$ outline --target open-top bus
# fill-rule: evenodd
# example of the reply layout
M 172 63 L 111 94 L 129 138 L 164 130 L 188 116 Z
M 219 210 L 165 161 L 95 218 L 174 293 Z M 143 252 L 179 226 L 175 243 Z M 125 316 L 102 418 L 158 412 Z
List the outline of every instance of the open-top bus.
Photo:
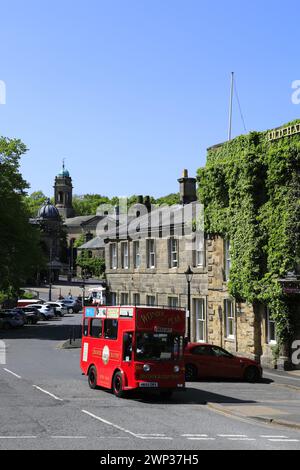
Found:
M 185 376 L 183 355 L 185 326 L 185 311 L 181 309 L 150 307 L 142 307 L 122 306 L 106 307 L 84 307 L 80 364 L 83 374 L 88 376 L 89 386 L 93 389 L 100 387 L 111 389 L 116 396 L 121 397 L 125 395 L 127 391 L 151 389 L 157 390 L 166 398 L 171 396 L 174 390 L 180 391 L 185 389 Z

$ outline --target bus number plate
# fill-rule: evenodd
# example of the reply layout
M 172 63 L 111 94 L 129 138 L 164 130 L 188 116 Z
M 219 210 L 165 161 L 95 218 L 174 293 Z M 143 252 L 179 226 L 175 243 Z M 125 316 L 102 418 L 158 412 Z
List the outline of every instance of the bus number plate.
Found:
M 158 387 L 158 383 L 156 382 L 144 382 L 139 384 L 139 386 L 142 388 L 156 388 Z

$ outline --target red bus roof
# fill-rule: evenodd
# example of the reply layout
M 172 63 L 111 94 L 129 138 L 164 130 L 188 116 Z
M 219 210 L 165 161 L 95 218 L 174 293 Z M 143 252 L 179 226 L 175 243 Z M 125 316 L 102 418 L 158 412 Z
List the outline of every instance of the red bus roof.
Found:
M 123 319 L 128 321 L 132 320 L 130 327 L 137 330 L 163 332 L 184 334 L 185 328 L 185 310 L 176 308 L 139 306 L 93 306 L 84 308 L 84 315 L 86 318 Z

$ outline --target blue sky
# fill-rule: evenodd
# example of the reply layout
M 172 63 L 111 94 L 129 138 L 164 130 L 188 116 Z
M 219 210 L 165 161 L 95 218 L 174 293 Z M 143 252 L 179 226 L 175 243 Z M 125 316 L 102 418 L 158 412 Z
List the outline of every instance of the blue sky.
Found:
M 239 96 L 248 130 L 262 130 L 275 127 L 300 116 L 300 107 L 291 102 L 292 82 L 300 78 L 298 51 L 299 37 L 299 3 L 293 0 L 283 2 L 264 0 L 214 0 L 84 0 L 0 0 L 0 48 L 1 52 L 0 79 L 6 82 L 7 94 L 6 105 L 0 107 L 0 135 L 22 138 L 30 150 L 20 166 L 24 176 L 30 182 L 32 191 L 40 189 L 52 196 L 54 176 L 59 172 L 63 157 L 72 176 L 75 194 L 100 193 L 108 196 L 138 194 L 164 195 L 178 190 L 177 179 L 185 167 L 193 174 L 205 163 L 207 147 L 227 139 L 230 71 L 235 71 Z M 233 125 L 233 135 L 243 134 L 243 125 L 235 102 Z

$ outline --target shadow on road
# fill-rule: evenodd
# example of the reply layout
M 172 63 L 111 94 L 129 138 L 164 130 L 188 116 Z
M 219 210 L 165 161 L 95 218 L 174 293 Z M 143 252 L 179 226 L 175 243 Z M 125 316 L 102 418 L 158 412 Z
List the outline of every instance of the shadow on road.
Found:
M 62 319 L 57 317 L 54 321 L 48 320 L 45 322 L 40 322 L 35 325 L 26 325 L 22 328 L 6 330 L 0 330 L 0 338 L 4 340 L 9 339 L 31 339 L 46 340 L 61 341 L 69 339 L 70 337 L 75 338 L 81 338 L 81 325 L 67 325 L 61 324 Z M 73 317 L 73 315 L 65 315 L 65 317 Z
M 143 394 L 136 392 L 131 392 L 127 398 L 145 403 L 149 403 L 149 405 L 154 403 L 158 404 L 162 404 L 170 406 L 173 405 L 206 405 L 207 403 L 228 404 L 253 404 L 258 403 L 254 400 L 243 400 L 239 399 L 226 395 L 218 394 L 211 392 L 191 387 L 187 387 L 185 392 L 176 393 L 169 399 L 163 399 L 158 393 L 152 392 L 144 392 Z

